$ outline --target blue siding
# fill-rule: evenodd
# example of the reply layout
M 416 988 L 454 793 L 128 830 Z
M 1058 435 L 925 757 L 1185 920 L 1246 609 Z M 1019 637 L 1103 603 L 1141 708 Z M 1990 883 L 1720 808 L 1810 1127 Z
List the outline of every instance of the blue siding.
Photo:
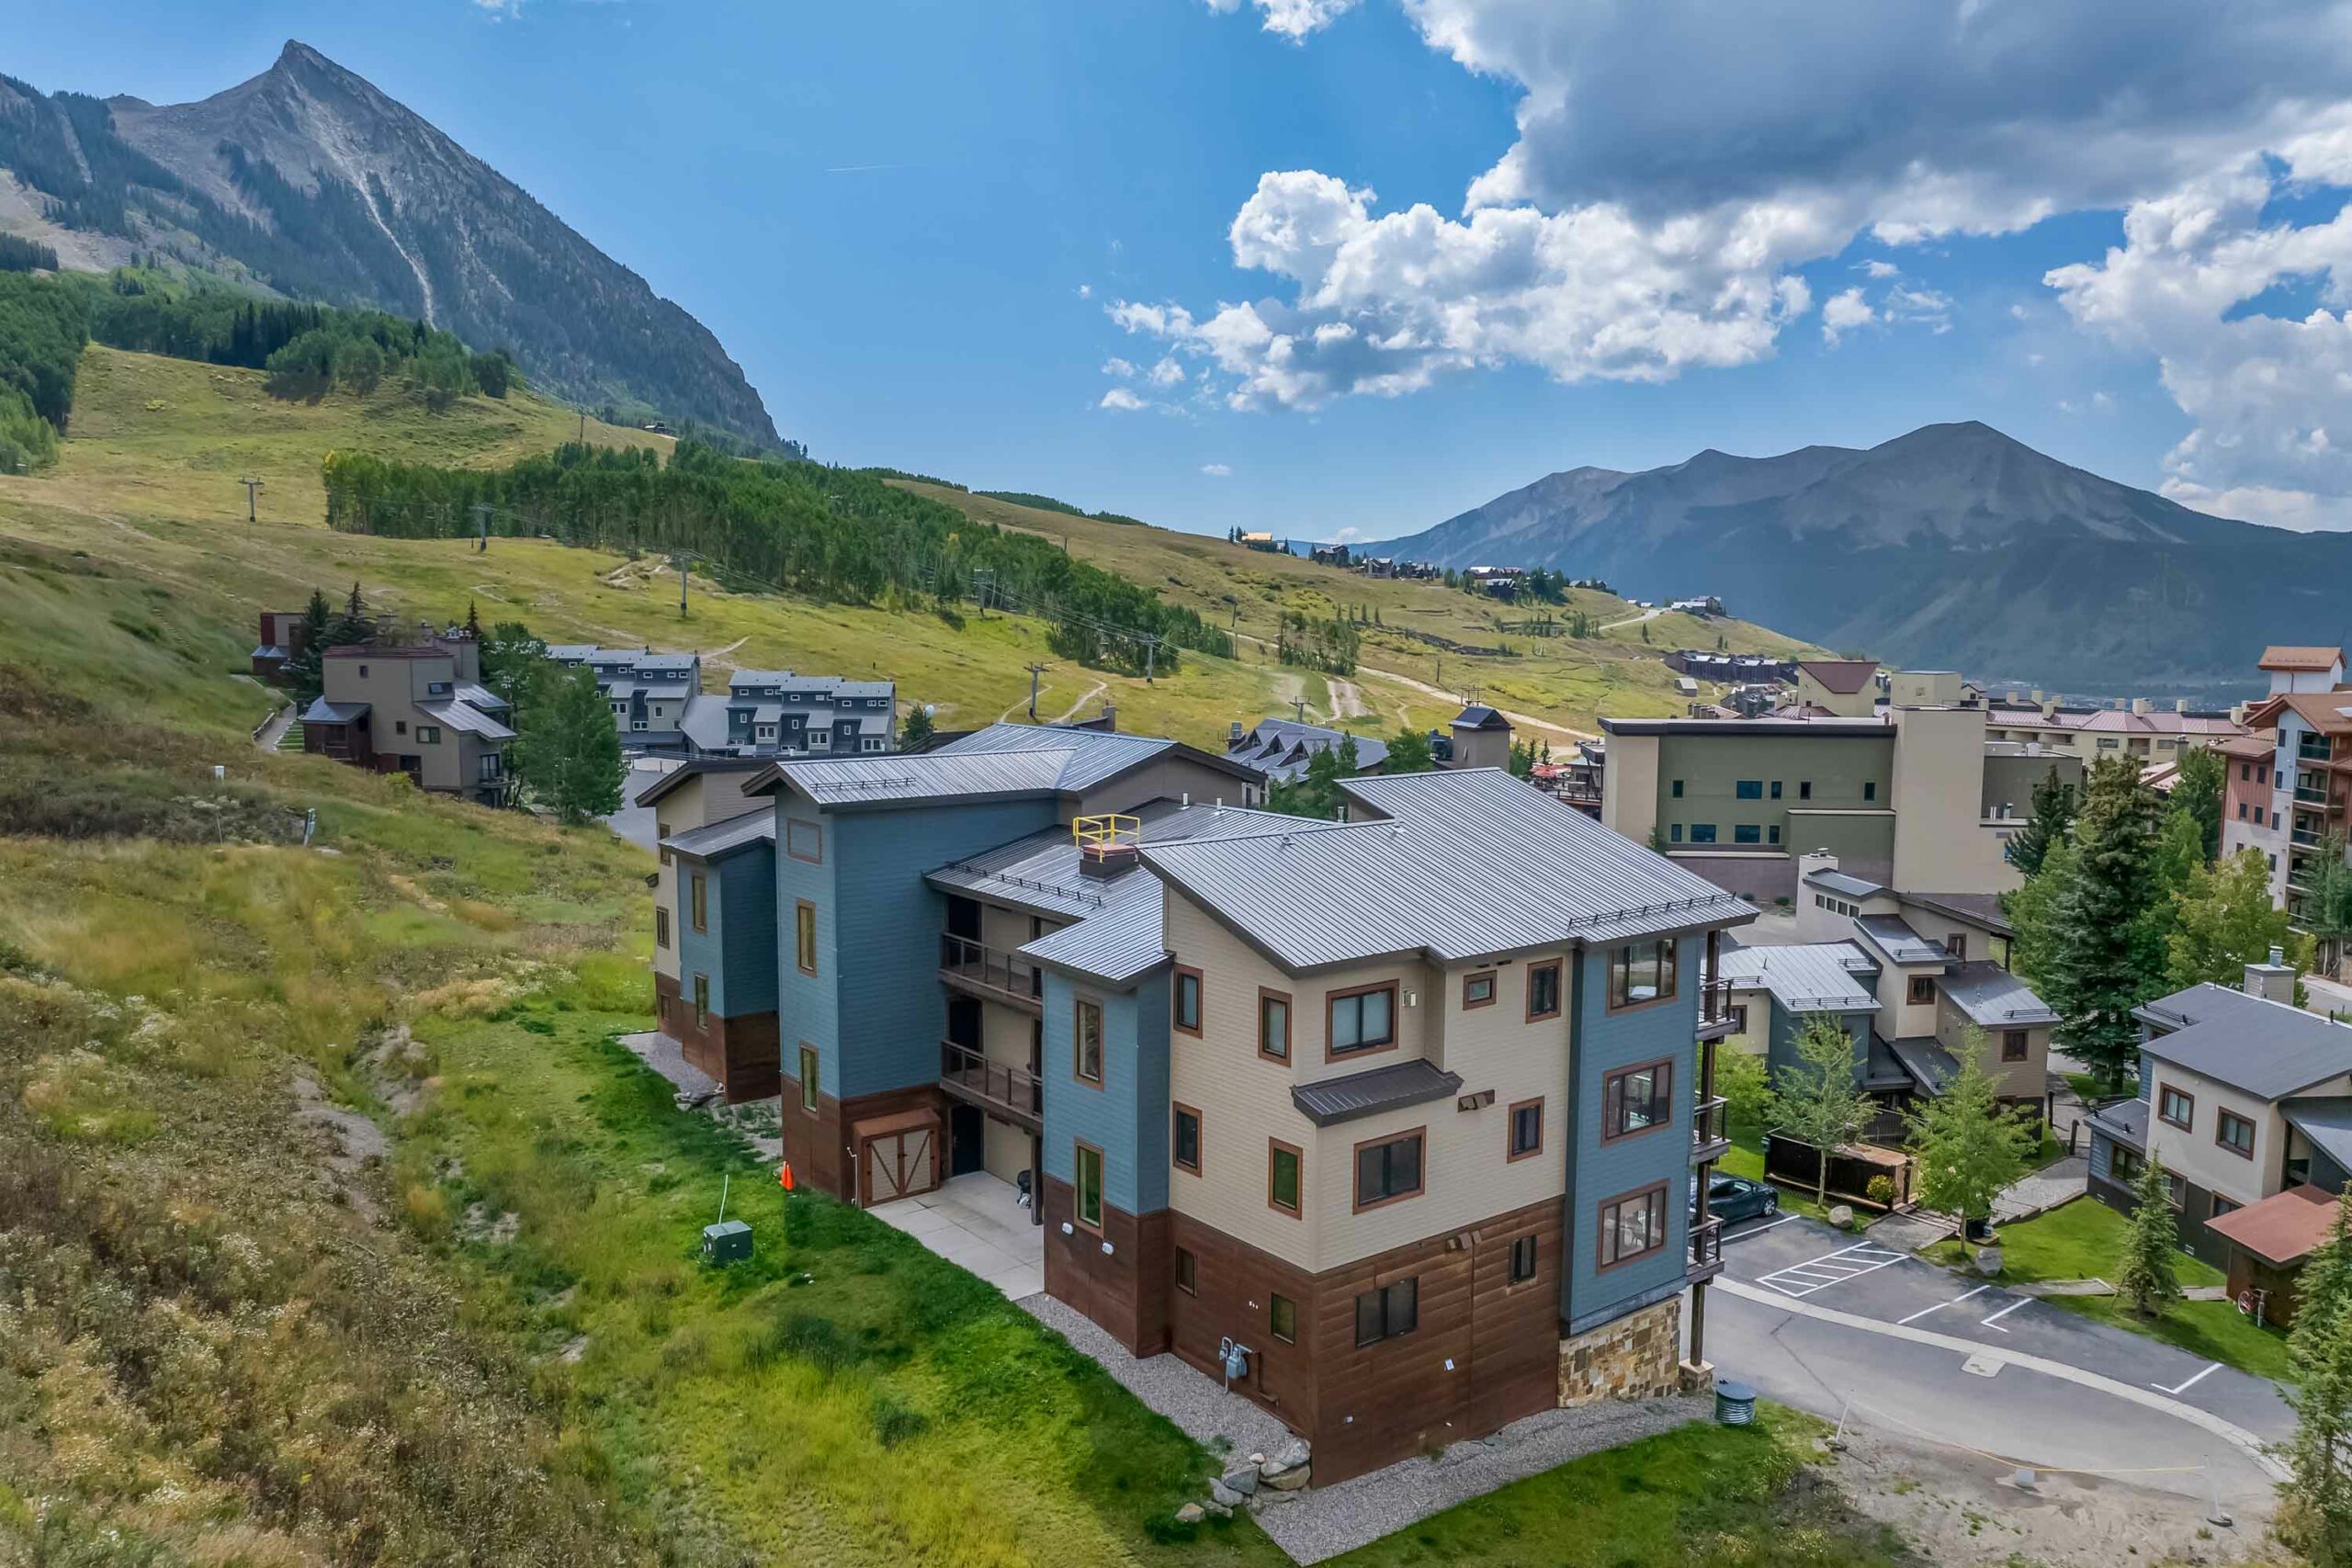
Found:
M 826 815 L 825 852 L 833 881 L 831 899 L 818 901 L 820 941 L 820 983 L 833 991 L 833 1048 L 826 1053 L 820 1082 L 826 1092 L 847 1099 L 938 1080 L 946 1026 L 944 988 L 935 979 L 945 921 L 945 897 L 922 879 L 939 865 L 1050 827 L 1057 819 L 1054 801 L 947 804 L 931 808 Z
M 776 960 L 780 1046 L 786 1071 L 797 1076 L 798 1049 L 804 1043 L 819 1052 L 819 1087 L 821 1094 L 837 1099 L 841 1095 L 834 896 L 836 859 L 835 822 L 798 797 L 780 791 L 777 797 L 777 851 L 775 858 Z M 818 976 L 812 978 L 798 972 L 797 958 L 797 907 L 805 898 L 817 909 Z M 811 863 L 784 852 L 791 819 L 819 823 L 822 834 L 820 863 Z
M 681 859 L 676 867 L 681 886 L 678 951 L 683 994 L 691 1006 L 694 975 L 708 977 L 710 1010 L 723 1019 L 774 1011 L 777 1006 L 774 883 L 775 859 L 772 846 L 760 842 L 704 865 Z M 693 930 L 690 879 L 698 874 L 706 879 L 706 931 Z
M 2094 1128 L 2091 1133 L 2088 1152 L 2088 1173 L 2091 1179 L 2116 1184 L 2111 1174 L 2111 1141 Z
M 1672 1002 L 1611 1017 L 1606 1010 L 1607 951 L 1583 951 L 1577 960 L 1571 1041 L 1569 1178 L 1566 1221 L 1565 1314 L 1578 1332 L 1678 1289 L 1688 1271 L 1690 1154 L 1689 1106 L 1694 1080 L 1699 977 L 1703 953 L 1703 937 L 1682 938 L 1678 952 L 1679 997 Z M 1676 1116 L 1671 1128 L 1605 1146 L 1600 1142 L 1602 1089 L 1608 1071 L 1662 1056 L 1673 1060 Z M 1668 1245 L 1655 1256 L 1600 1273 L 1598 1264 L 1599 1209 L 1603 1201 L 1662 1181 L 1668 1186 Z
M 1104 1151 L 1105 1202 L 1127 1213 L 1150 1213 L 1167 1207 L 1169 1177 L 1170 1028 L 1169 978 L 1163 970 L 1148 977 L 1129 994 L 1077 986 L 1063 975 L 1047 974 L 1044 1006 L 1045 1164 L 1047 1175 L 1068 1183 L 1074 1179 L 1074 1144 L 1081 1140 Z M 1080 993 L 1102 1002 L 1104 1012 L 1104 1084 L 1099 1089 L 1076 1079 L 1073 1069 L 1075 1001 Z

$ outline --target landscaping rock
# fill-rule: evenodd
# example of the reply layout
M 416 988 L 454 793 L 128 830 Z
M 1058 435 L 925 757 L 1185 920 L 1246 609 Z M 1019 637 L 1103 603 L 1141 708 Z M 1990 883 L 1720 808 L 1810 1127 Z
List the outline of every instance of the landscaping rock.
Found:
M 1307 1465 L 1310 1460 L 1310 1447 L 1305 1439 L 1295 1437 L 1272 1455 L 1266 1462 L 1286 1468 L 1293 1468 Z
M 1828 1221 L 1836 1228 L 1842 1231 L 1851 1231 L 1855 1223 L 1854 1212 L 1850 1206 L 1838 1203 L 1830 1208 L 1827 1214 Z
M 1997 1277 L 2003 1270 L 2003 1248 L 1997 1244 L 1991 1244 L 1977 1247 L 1974 1254 L 1975 1269 L 1980 1276 Z
M 1220 1478 L 1222 1484 L 1246 1496 L 1255 1492 L 1259 1483 L 1259 1472 L 1253 1467 L 1235 1469 Z
M 1301 1465 L 1282 1470 L 1277 1473 L 1267 1474 L 1264 1478 L 1267 1485 L 1280 1492 L 1295 1492 L 1305 1488 L 1310 1481 L 1310 1467 Z
M 1179 1524 L 1197 1524 L 1207 1516 L 1202 1505 L 1195 1503 L 1187 1503 L 1175 1511 L 1174 1518 Z
M 1239 1506 L 1243 1499 L 1243 1494 L 1238 1490 L 1225 1483 L 1222 1480 L 1211 1482 L 1210 1497 L 1213 1504 L 1226 1509 Z
M 1231 1517 L 1232 1509 L 1230 1506 L 1213 1501 L 1205 1506 L 1205 1510 L 1208 1515 L 1222 1518 Z

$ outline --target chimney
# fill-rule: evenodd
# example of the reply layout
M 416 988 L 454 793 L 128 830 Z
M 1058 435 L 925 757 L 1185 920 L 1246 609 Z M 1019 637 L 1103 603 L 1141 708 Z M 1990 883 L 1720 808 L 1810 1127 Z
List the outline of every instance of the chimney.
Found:
M 2188 699 L 2184 697 L 2175 699 L 2175 713 L 2184 715 L 2189 711 Z
M 1229 749 L 1238 747 L 1244 739 L 1246 733 L 1242 722 L 1237 719 L 1230 722 L 1228 742 Z
M 2267 962 L 2245 965 L 2243 989 L 2245 995 L 2258 997 L 2293 1006 L 2297 974 L 2292 966 L 2285 963 L 2282 949 L 2275 944 L 2269 950 Z
M 2135 697 L 2131 700 L 2130 712 L 2135 716 L 2145 716 L 2150 712 L 2151 706 L 2149 700 L 2143 697 Z

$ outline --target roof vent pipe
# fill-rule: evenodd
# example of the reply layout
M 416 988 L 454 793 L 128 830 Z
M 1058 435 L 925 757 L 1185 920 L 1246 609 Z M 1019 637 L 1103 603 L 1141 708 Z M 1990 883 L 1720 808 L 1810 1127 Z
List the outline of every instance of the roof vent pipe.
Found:
M 1189 810 L 1190 801 L 1189 790 L 1182 794 L 1180 799 L 1180 808 Z

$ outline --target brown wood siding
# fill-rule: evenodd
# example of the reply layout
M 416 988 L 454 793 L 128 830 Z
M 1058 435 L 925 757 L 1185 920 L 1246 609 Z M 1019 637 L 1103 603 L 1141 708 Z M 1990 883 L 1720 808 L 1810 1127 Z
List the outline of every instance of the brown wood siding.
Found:
M 1315 1292 L 1315 1278 L 1294 1265 L 1182 1213 L 1174 1213 L 1170 1235 L 1171 1282 L 1173 1249 L 1182 1247 L 1195 1257 L 1196 1290 L 1192 1295 L 1170 1288 L 1170 1349 L 1190 1364 L 1222 1382 L 1221 1341 L 1229 1337 L 1252 1349 L 1249 1374 L 1232 1386 L 1300 1433 L 1311 1437 L 1316 1383 L 1309 1329 Z M 1272 1337 L 1270 1325 L 1271 1298 L 1277 1292 L 1295 1303 L 1299 1341 L 1286 1344 Z
M 820 1092 L 814 1116 L 801 1109 L 796 1046 L 793 1075 L 780 1075 L 781 1096 L 780 1134 L 786 1160 L 792 1166 L 797 1187 L 812 1187 L 851 1203 L 861 1203 L 856 1151 L 850 1142 L 855 1123 L 909 1110 L 929 1109 L 938 1115 L 939 1130 L 933 1145 L 933 1186 L 944 1179 L 948 1118 L 947 1100 L 936 1085 L 927 1084 L 861 1097 L 844 1103 Z
M 1138 1358 L 1159 1354 L 1168 1348 L 1168 1319 L 1174 1289 L 1170 1211 L 1137 1217 L 1104 1202 L 1100 1233 L 1074 1223 L 1074 1188 L 1049 1176 L 1044 1184 L 1045 1280 L 1047 1292 L 1086 1314 Z M 1061 1233 L 1065 1222 L 1073 1224 L 1070 1235 Z
M 778 1094 L 780 1077 L 778 1015 L 774 1010 L 728 1019 L 710 1011 L 699 1026 L 695 1021 L 693 1007 L 683 992 L 680 978 L 656 973 L 656 992 L 665 1032 L 679 1042 L 686 1062 L 720 1084 L 729 1104 Z

